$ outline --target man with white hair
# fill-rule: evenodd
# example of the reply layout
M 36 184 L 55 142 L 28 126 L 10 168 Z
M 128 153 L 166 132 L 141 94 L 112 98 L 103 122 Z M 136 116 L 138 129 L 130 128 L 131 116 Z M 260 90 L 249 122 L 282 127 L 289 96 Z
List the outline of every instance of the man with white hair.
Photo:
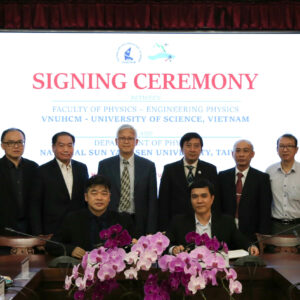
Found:
M 267 234 L 270 233 L 271 227 L 271 210 L 272 196 L 269 175 L 251 167 L 250 168 L 250 163 L 255 154 L 252 143 L 247 140 L 239 140 L 234 145 L 232 155 L 235 161 L 236 165 L 235 167 L 221 172 L 219 174 L 219 193 L 222 213 L 234 216 L 241 232 L 248 236 L 251 240 L 255 240 L 255 233 Z
M 150 233 L 156 232 L 157 222 L 157 190 L 156 171 L 155 164 L 151 161 L 134 154 L 135 147 L 138 143 L 137 134 L 135 129 L 132 125 L 125 124 L 118 129 L 115 141 L 119 149 L 119 155 L 105 159 L 99 162 L 98 170 L 98 174 L 107 177 L 111 183 L 111 201 L 109 207 L 110 210 L 129 213 L 133 218 L 135 225 L 135 236 L 138 237 Z

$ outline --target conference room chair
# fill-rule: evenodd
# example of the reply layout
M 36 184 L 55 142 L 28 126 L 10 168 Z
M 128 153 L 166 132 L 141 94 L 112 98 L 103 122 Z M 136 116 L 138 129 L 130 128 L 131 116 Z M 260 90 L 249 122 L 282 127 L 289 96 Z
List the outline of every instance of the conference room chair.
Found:
M 294 235 L 281 235 L 275 236 L 256 233 L 258 243 L 260 252 L 260 254 L 263 254 L 267 246 L 269 248 L 267 249 L 272 249 L 272 252 L 279 253 L 299 253 L 300 242 L 300 238 Z
M 34 247 L 38 247 L 45 246 L 46 242 L 36 238 L 16 236 L 0 236 L 0 247 L 10 247 L 10 254 L 19 255 L 23 255 L 34 254 Z

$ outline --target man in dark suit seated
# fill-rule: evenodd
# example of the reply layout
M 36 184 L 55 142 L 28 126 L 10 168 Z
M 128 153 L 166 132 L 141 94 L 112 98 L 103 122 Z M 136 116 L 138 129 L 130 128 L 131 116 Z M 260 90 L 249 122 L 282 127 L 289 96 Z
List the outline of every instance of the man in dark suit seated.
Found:
M 133 233 L 133 224 L 132 219 L 129 214 L 110 211 L 107 209 L 110 202 L 110 195 L 111 185 L 108 179 L 100 175 L 94 175 L 86 183 L 85 197 L 88 207 L 84 209 L 70 213 L 65 219 L 57 234 L 53 236 L 52 240 L 65 244 L 67 255 L 80 259 L 84 256 L 85 252 L 94 249 L 101 242 L 100 239 L 99 234 L 101 230 L 106 229 L 115 224 L 119 224 L 131 234 Z M 47 242 L 46 249 L 53 255 L 63 255 L 63 248 Z
M 193 212 L 190 201 L 189 187 L 193 181 L 199 178 L 208 178 L 217 188 L 217 170 L 215 166 L 199 159 L 203 146 L 203 139 L 198 133 L 192 132 L 188 132 L 180 139 L 180 147 L 184 157 L 179 161 L 166 165 L 165 165 L 161 179 L 159 194 L 159 216 L 158 220 L 159 224 L 159 230 L 163 231 L 167 229 L 169 223 L 174 215 L 191 212 Z M 216 198 L 214 205 L 216 210 L 218 210 L 218 201 Z
M 226 242 L 230 250 L 239 249 L 247 249 L 253 255 L 258 255 L 260 250 L 255 246 L 251 246 L 250 242 L 236 227 L 235 222 L 233 217 L 219 214 L 218 212 L 212 212 L 211 207 L 215 197 L 214 185 L 206 179 L 199 179 L 194 181 L 190 188 L 190 199 L 194 212 L 188 214 L 175 216 L 171 222 L 166 234 L 170 240 L 170 251 L 175 255 L 185 250 L 186 243 L 185 238 L 186 234 L 190 232 L 196 232 L 200 234 L 206 233 L 211 238 L 215 236 L 220 242 Z
M 221 206 L 221 212 L 232 216 L 236 218 L 236 222 L 240 231 L 253 241 L 256 240 L 256 233 L 269 234 L 271 229 L 271 211 L 272 195 L 269 175 L 251 167 L 250 163 L 255 154 L 254 152 L 252 142 L 245 140 L 239 140 L 234 145 L 232 155 L 236 163 L 236 167 L 231 169 L 226 170 L 219 173 L 219 195 Z
M 99 162 L 98 170 L 98 174 L 109 178 L 112 186 L 111 201 L 109 207 L 110 210 L 130 213 L 133 219 L 135 224 L 135 232 L 137 237 L 147 234 L 156 232 L 157 228 L 157 190 L 156 171 L 155 164 L 151 161 L 139 156 L 134 153 L 135 146 L 138 144 L 137 133 L 134 127 L 128 124 L 125 124 L 119 127 L 115 141 L 119 149 L 119 155 L 114 156 L 103 160 Z
M 15 128 L 10 128 L 2 132 L 1 141 L 1 146 L 5 153 L 5 155 L 0 160 L 0 235 L 6 235 L 11 234 L 3 229 L 6 227 L 10 227 L 21 232 L 30 233 L 30 228 L 29 224 L 28 211 L 31 190 L 33 185 L 33 179 L 38 166 L 35 162 L 22 157 L 25 146 L 25 135 L 22 130 Z
M 58 230 L 65 216 L 70 212 L 86 207 L 84 199 L 84 191 L 85 183 L 88 178 L 88 171 L 86 165 L 72 159 L 74 149 L 75 137 L 71 134 L 67 132 L 58 132 L 52 138 L 52 148 L 55 158 L 41 166 L 37 170 L 31 199 L 30 216 L 32 231 L 34 235 L 45 234 L 43 235 L 54 234 Z

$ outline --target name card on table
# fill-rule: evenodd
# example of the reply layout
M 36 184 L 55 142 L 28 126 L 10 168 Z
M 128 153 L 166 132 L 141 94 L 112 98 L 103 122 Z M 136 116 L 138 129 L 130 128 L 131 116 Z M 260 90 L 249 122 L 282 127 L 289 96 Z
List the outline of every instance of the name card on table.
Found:
M 19 277 L 26 279 L 24 278 L 29 278 L 29 257 L 26 257 L 21 263 L 21 274 L 20 274 L 21 276 Z

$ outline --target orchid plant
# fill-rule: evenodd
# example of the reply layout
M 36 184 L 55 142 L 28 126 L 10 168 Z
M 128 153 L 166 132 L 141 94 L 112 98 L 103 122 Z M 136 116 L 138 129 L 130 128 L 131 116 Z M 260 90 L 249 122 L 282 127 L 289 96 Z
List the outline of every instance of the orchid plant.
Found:
M 132 239 L 126 230 L 118 224 L 100 232 L 100 238 L 105 241 L 104 245 L 85 254 L 80 265 L 74 266 L 71 276 L 66 276 L 65 283 L 65 289 L 74 292 L 74 299 L 81 300 L 90 298 L 94 300 L 101 300 L 120 285 L 117 281 L 117 274 L 122 274 L 127 280 L 139 280 L 139 271 L 149 271 L 143 290 L 145 300 L 169 300 L 172 292 L 182 289 L 185 296 L 200 293 L 205 300 L 204 288 L 208 285 L 218 286 L 217 274 L 221 273 L 219 277 L 224 288 L 228 293 L 231 300 L 234 293 L 241 293 L 243 285 L 237 280 L 237 275 L 234 269 L 226 268 L 226 262 L 220 251 L 228 252 L 227 245 L 218 241 L 215 237 L 210 239 L 207 234 L 200 235 L 194 232 L 188 233 L 186 237 L 187 244 L 197 246 L 189 252 L 181 252 L 175 256 L 164 254 L 170 243 L 169 239 L 160 232 L 150 235 L 140 237 L 135 244 L 131 244 Z M 157 273 L 150 272 L 155 266 L 168 276 L 161 276 Z M 225 281 L 230 281 L 227 285 Z

